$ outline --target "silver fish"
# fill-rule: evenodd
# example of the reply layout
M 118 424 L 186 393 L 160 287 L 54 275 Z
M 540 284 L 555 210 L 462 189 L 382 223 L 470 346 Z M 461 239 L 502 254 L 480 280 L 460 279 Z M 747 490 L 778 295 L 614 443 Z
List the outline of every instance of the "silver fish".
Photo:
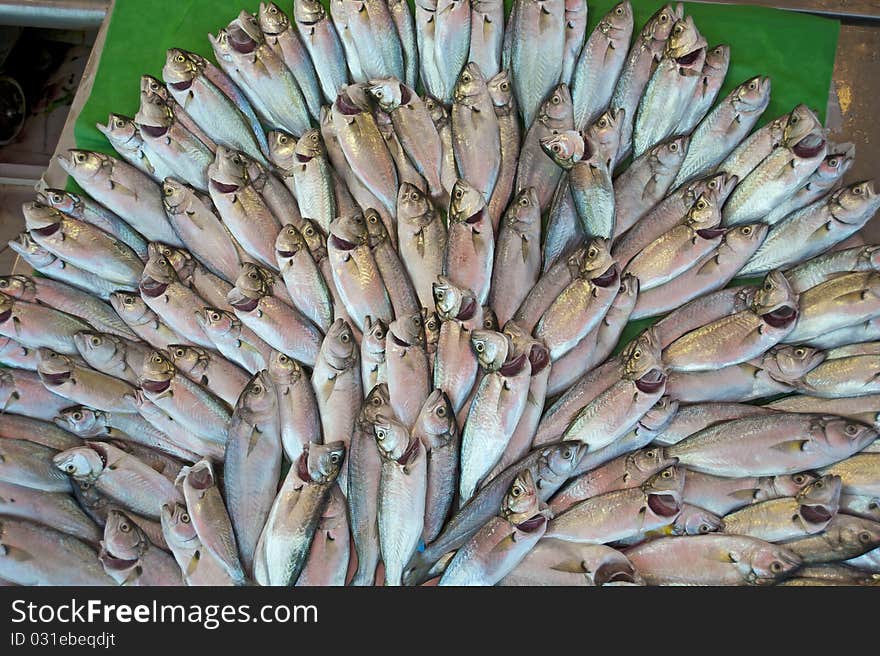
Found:
M 519 108 L 526 128 L 530 127 L 538 114 L 542 103 L 550 95 L 554 85 L 558 84 L 562 73 L 565 42 L 565 10 L 563 0 L 550 0 L 546 2 L 536 2 L 532 0 L 516 0 L 511 15 L 511 23 L 507 30 L 510 35 L 509 62 L 503 65 L 512 71 L 515 94 L 519 102 Z
M 719 45 L 707 50 L 700 78 L 691 101 L 687 106 L 676 130 L 678 134 L 690 134 L 712 107 L 723 84 L 728 70 L 730 59 L 730 47 L 726 45 Z
M 485 78 L 477 65 L 471 62 L 461 72 L 457 79 L 453 96 L 454 100 L 451 111 L 453 148 L 458 171 L 461 178 L 467 180 L 489 203 L 501 165 L 501 138 L 499 124 Z
M 487 301 L 491 282 L 495 242 L 492 226 L 485 198 L 479 190 L 463 179 L 458 179 L 453 189 L 448 214 L 449 232 L 443 267 L 443 272 L 453 283 L 473 292 L 479 304 L 483 305 Z
M 500 0 L 479 0 L 471 4 L 470 26 L 470 41 L 468 61 L 474 62 L 488 79 L 497 74 L 501 69 L 502 44 L 504 36 L 504 3 Z

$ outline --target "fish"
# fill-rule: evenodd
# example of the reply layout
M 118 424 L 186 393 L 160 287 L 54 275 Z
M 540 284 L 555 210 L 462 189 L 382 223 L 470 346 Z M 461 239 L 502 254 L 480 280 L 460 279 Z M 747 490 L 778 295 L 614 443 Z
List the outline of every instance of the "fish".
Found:
M 425 334 L 421 311 L 417 311 L 409 315 L 402 315 L 389 324 L 385 343 L 386 363 L 391 406 L 398 420 L 409 429 L 413 427 L 421 409 L 431 390 L 431 373 L 425 349 Z
M 814 257 L 791 269 L 787 270 L 785 275 L 795 292 L 801 293 L 824 282 L 847 273 L 870 271 L 880 269 L 880 251 L 874 245 L 867 245 L 832 251 Z M 0 290 L 4 284 L 0 280 Z
M 153 545 L 143 530 L 122 511 L 111 508 L 108 514 L 104 535 L 98 557 L 106 572 L 121 585 L 132 586 L 156 586 L 179 585 L 182 581 L 181 572 L 174 558 L 165 551 Z
M 25 370 L 12 368 L 0 371 L 0 404 L 4 414 L 0 424 L 5 419 L 11 422 L 17 421 L 19 417 L 29 418 L 45 421 L 51 421 L 60 410 L 70 405 L 65 397 L 55 394 L 51 390 L 44 386 L 37 371 Z M 39 349 L 34 349 L 34 355 L 37 367 L 39 360 Z M 8 434 L 12 436 L 16 429 L 9 425 Z
M 595 121 L 602 112 L 608 107 L 627 58 L 627 52 L 633 30 L 633 14 L 631 4 L 626 0 L 615 5 L 609 12 L 604 15 L 586 41 L 574 67 L 571 82 L 575 129 L 581 130 Z
M 487 79 L 491 78 L 501 71 L 502 48 L 505 26 L 504 3 L 500 0 L 479 0 L 475 3 L 471 3 L 469 27 L 470 28 L 468 61 L 476 64 Z
M 42 382 L 50 391 L 71 401 L 71 405 L 81 404 L 108 412 L 135 413 L 133 402 L 135 388 L 131 383 L 80 365 L 70 357 L 45 348 L 39 348 L 38 353 L 38 373 Z
M 448 238 L 443 267 L 443 275 L 449 278 L 453 283 L 473 292 L 478 303 L 482 306 L 487 301 L 491 282 L 495 243 L 494 235 L 485 198 L 480 191 L 465 180 L 460 178 L 456 182 L 452 192 L 448 214 Z
M 796 554 L 805 564 L 815 564 L 853 559 L 870 552 L 880 545 L 880 523 L 862 518 L 839 513 L 830 522 L 823 532 L 798 539 L 787 543 L 786 547 Z
M 401 0 L 389 0 L 388 7 L 400 38 L 403 59 L 404 71 L 403 82 L 412 88 L 416 87 L 419 76 L 419 54 L 414 16 L 409 7 L 408 3 Z
M 687 476 L 683 493 L 685 502 L 723 517 L 750 505 L 776 499 L 795 497 L 808 486 L 818 480 L 818 476 L 810 472 L 799 472 L 795 474 L 757 477 L 725 478 L 689 470 Z
M 519 124 L 516 100 L 514 96 L 509 72 L 504 70 L 487 79 L 487 86 L 493 105 L 499 128 L 501 161 L 492 194 L 489 200 L 489 209 L 493 224 L 493 229 L 497 235 L 500 220 L 509 203 L 514 190 L 515 178 L 519 159 L 522 131 Z
M 51 528 L 76 538 L 88 544 L 97 546 L 100 541 L 102 534 L 95 522 L 85 513 L 70 495 L 58 492 L 45 492 L 23 486 L 0 482 L 0 510 L 5 517 L 22 519 Z
M 454 411 L 448 396 L 440 390 L 434 390 L 428 397 L 421 409 L 412 431 L 412 437 L 421 441 L 426 451 L 427 463 L 427 480 L 426 487 L 425 520 L 421 540 L 427 544 L 434 540 L 440 532 L 451 509 L 456 489 L 455 482 L 458 476 L 460 443 L 461 437 L 457 424 Z
M 501 166 L 501 137 L 499 120 L 494 111 L 494 104 L 487 85 L 487 79 L 476 64 L 471 62 L 462 71 L 456 82 L 451 114 L 453 149 L 459 175 L 481 193 L 486 203 L 490 201 Z
M 422 307 L 433 307 L 433 284 L 442 272 L 443 262 L 447 241 L 447 230 L 440 214 L 423 192 L 416 187 L 403 182 L 398 193 L 397 208 L 398 244 L 400 259 L 405 267 Z
M 750 173 L 783 142 L 785 128 L 790 118 L 790 114 L 785 114 L 772 120 L 741 141 L 733 150 L 716 168 L 715 172 L 723 172 L 728 175 L 734 175 L 742 181 Z
M 793 331 L 785 337 L 787 341 L 800 342 L 825 335 L 831 331 L 873 319 L 877 314 L 874 289 L 880 277 L 876 271 L 852 273 L 833 279 L 809 289 L 800 295 L 798 321 Z
M 327 506 L 338 475 L 346 456 L 345 445 L 337 440 L 322 444 L 309 445 L 297 462 L 292 464 L 273 503 L 269 516 L 257 546 L 254 569 L 255 580 L 261 585 L 293 585 L 299 577 L 308 560 L 309 548 Z
M 824 475 L 839 476 L 841 480 L 843 494 L 870 497 L 880 495 L 880 463 L 880 456 L 875 453 L 861 453 L 821 469 L 820 473 Z
M 242 323 L 234 314 L 217 308 L 203 307 L 196 311 L 196 318 L 221 354 L 229 360 L 237 364 L 250 373 L 254 373 L 267 367 L 272 349 L 249 328 Z
M 145 143 L 138 126 L 131 117 L 114 113 L 110 113 L 107 124 L 96 123 L 95 127 L 104 135 L 116 151 L 125 161 L 154 179 L 160 180 L 173 173 L 171 169 L 155 151 L 149 145 Z
M 0 442 L 0 481 L 50 493 L 70 493 L 71 483 L 68 477 L 55 466 L 55 458 L 59 451 L 39 443 L 23 439 L 4 437 Z
M 173 504 L 163 504 L 161 522 L 162 533 L 181 571 L 185 583 L 189 586 L 228 586 L 235 585 L 235 581 L 230 577 L 216 557 L 207 550 L 199 538 L 185 504 L 177 502 Z
M 857 355 L 847 357 L 836 357 L 829 359 L 803 375 L 802 379 L 795 382 L 793 386 L 803 393 L 815 396 L 832 398 L 865 396 L 877 392 L 875 380 L 878 364 L 878 356 L 874 354 Z
M 246 572 L 253 572 L 255 553 L 260 535 L 274 501 L 282 463 L 282 448 L 278 393 L 267 371 L 261 371 L 253 376 L 240 396 L 230 419 L 224 459 L 224 496 L 235 533 L 242 564 Z
M 471 338 L 472 332 L 483 325 L 483 312 L 474 295 L 469 290 L 456 286 L 450 279 L 440 276 L 434 286 L 433 296 L 441 322 L 440 330 L 433 370 L 433 387 L 443 391 L 448 395 L 456 414 L 462 409 L 476 381 L 478 366 L 476 355 L 471 346 Z
M 517 0 L 514 4 L 506 31 L 509 36 L 509 54 L 503 65 L 512 71 L 515 94 L 519 102 L 519 109 L 526 130 L 531 127 L 540 111 L 541 105 L 559 82 L 563 67 L 563 57 L 565 50 L 565 8 L 563 0 L 551 0 L 547 2 L 535 2 L 531 0 Z
M 565 32 L 565 37 L 563 55 L 563 65 L 559 80 L 560 83 L 571 85 L 574 68 L 585 41 L 588 13 L 588 7 L 585 0 L 569 0 L 565 4 L 564 10 Z
M 90 329 L 89 325 L 82 320 L 53 308 L 36 303 L 30 303 L 0 292 L 0 335 L 14 339 L 24 346 L 35 349 L 43 347 L 52 349 L 65 355 L 77 355 L 77 350 L 73 338 L 76 333 Z
M 348 78 L 345 54 L 339 36 L 324 7 L 316 0 L 295 0 L 293 7 L 293 17 L 300 36 L 313 64 L 325 101 L 332 102 L 340 88 L 347 84 Z
M 498 583 L 502 586 L 536 585 L 547 586 L 573 586 L 644 585 L 638 573 L 626 557 L 620 551 L 604 545 L 583 544 L 546 538 L 541 540 L 507 576 Z
M 460 73 L 469 61 L 472 11 L 471 13 L 471 3 L 460 0 L 438 0 L 434 14 L 434 34 L 433 57 L 439 80 L 441 89 L 437 95 L 439 99 L 448 104 L 453 101 L 453 91 Z
M 364 220 L 366 225 L 369 246 L 389 296 L 395 317 L 400 317 L 420 311 L 421 306 L 416 296 L 415 288 L 392 240 L 378 212 L 372 209 L 367 209 L 364 213 Z
M 78 350 L 83 359 L 90 367 L 103 373 L 136 385 L 138 381 L 143 362 L 149 351 L 149 346 L 139 341 L 133 341 L 112 334 L 88 331 L 75 334 L 74 340 Z
M 329 500 L 321 517 L 310 547 L 306 563 L 297 581 L 296 586 L 345 586 L 350 554 L 349 527 L 347 513 L 346 498 L 337 484 L 332 488 Z
M 729 67 L 731 51 L 729 45 L 721 44 L 707 50 L 700 78 L 691 101 L 686 107 L 685 111 L 675 131 L 682 134 L 690 134 L 713 106 L 723 84 Z

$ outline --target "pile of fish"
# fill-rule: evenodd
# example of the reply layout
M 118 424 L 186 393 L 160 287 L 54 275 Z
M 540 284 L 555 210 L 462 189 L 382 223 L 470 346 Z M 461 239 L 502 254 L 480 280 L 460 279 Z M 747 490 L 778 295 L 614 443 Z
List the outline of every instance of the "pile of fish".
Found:
M 161 80 L 144 75 L 136 117 L 112 114 L 102 129 L 119 156 L 73 149 L 59 161 L 88 196 L 47 188 L 23 208 L 28 230 L 10 244 L 37 273 L 0 277 L 0 578 L 12 584 L 122 585 L 621 585 L 872 584 L 880 570 L 880 246 L 844 245 L 880 208 L 874 181 L 843 182 L 855 156 L 851 144 L 832 144 L 816 114 L 803 104 L 755 129 L 770 99 L 770 79 L 754 76 L 718 99 L 732 53 L 725 45 L 710 47 L 681 5 L 663 5 L 638 32 L 629 2 L 617 4 L 588 35 L 585 0 L 516 0 L 506 18 L 501 0 L 415 0 L 338 0 L 294 0 L 292 18 L 271 2 L 241 14 L 209 38 L 217 65 L 193 52 L 169 49 Z M 620 339 L 630 319 L 655 321 L 632 339 Z

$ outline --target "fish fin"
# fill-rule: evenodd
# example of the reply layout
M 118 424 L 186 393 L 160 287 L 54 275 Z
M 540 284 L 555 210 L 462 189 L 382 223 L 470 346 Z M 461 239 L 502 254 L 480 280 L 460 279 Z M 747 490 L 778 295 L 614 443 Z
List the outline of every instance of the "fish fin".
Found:
M 806 446 L 807 446 L 810 440 L 789 440 L 783 441 L 770 448 L 780 451 L 784 453 L 799 453 L 807 450 Z
M 757 490 L 753 488 L 744 489 L 738 490 L 727 495 L 729 497 L 736 500 L 750 502 L 754 501 Z
M 137 193 L 133 190 L 110 179 L 111 190 L 117 191 L 135 198 L 137 198 Z
M 190 560 L 187 564 L 186 569 L 184 573 L 186 577 L 190 577 L 195 571 L 200 561 L 201 556 L 201 552 L 199 550 L 195 550 Z
M 248 443 L 247 454 L 249 456 L 256 445 L 259 438 L 262 433 L 255 425 L 251 431 Z
M 590 573 L 591 572 L 584 561 L 577 563 L 566 562 L 564 561 L 547 568 L 552 571 L 556 571 L 565 573 L 580 574 Z

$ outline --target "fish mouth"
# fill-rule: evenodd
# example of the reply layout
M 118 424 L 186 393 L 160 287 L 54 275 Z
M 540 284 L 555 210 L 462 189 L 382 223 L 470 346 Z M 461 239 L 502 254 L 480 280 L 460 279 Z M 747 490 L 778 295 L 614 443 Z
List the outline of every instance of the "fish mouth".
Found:
M 419 439 L 411 439 L 407 447 L 407 448 L 397 461 L 401 466 L 405 466 L 409 464 L 416 454 L 419 442 Z
M 656 393 L 662 389 L 666 380 L 666 375 L 657 368 L 651 370 L 635 381 L 635 384 L 638 390 L 647 394 L 652 394 Z
M 253 52 L 257 47 L 256 41 L 251 38 L 241 29 L 233 29 L 228 32 L 228 42 L 231 48 L 238 53 L 243 54 L 248 54 Z
M 260 298 L 253 298 L 245 297 L 244 299 L 238 302 L 234 303 L 229 303 L 233 308 L 240 311 L 248 313 L 256 309 L 259 303 Z
M 529 354 L 529 358 L 531 365 L 531 373 L 534 375 L 542 371 L 550 362 L 550 354 L 548 349 L 544 346 L 540 344 L 533 344 L 530 349 Z
M 151 278 L 146 278 L 140 282 L 140 289 L 143 294 L 150 298 L 155 298 L 161 295 L 166 291 L 168 284 L 157 281 Z
M 796 144 L 792 149 L 792 150 L 798 157 L 807 159 L 814 157 L 820 153 L 825 146 L 825 140 L 815 135 L 809 135 Z
M 294 257 L 297 253 L 296 251 L 286 250 L 278 250 L 277 252 L 281 257 L 286 258 L 290 258 Z
M 310 162 L 313 158 L 310 156 L 297 153 L 295 155 L 297 161 L 301 163 L 306 163 Z
M 67 371 L 68 372 L 50 373 L 41 373 L 41 379 L 44 384 L 52 386 L 58 386 L 68 381 L 71 377 L 71 372 Z
M 137 559 L 131 560 L 124 559 L 113 556 L 105 551 L 101 555 L 101 561 L 104 566 L 112 570 L 121 572 L 130 569 L 136 565 L 138 561 Z
M 798 314 L 796 309 L 788 306 L 784 306 L 776 310 L 760 316 L 769 326 L 776 328 L 786 328 L 796 321 Z
M 312 478 L 308 468 L 308 452 L 304 450 L 297 462 L 297 474 L 300 479 L 305 482 L 311 482 Z
M 522 372 L 528 359 L 526 354 L 522 353 L 513 359 L 504 363 L 499 370 L 499 374 L 506 377 L 510 377 L 518 374 Z
M 669 518 L 673 517 L 679 513 L 681 509 L 678 500 L 673 495 L 665 494 L 648 494 L 648 506 L 658 517 Z
M 516 525 L 516 528 L 521 531 L 527 533 L 532 533 L 540 529 L 547 521 L 545 516 L 538 514 Z
M 394 344 L 403 348 L 408 348 L 412 345 L 405 341 L 392 332 L 389 331 L 389 335 L 391 338 Z
M 337 95 L 336 104 L 341 114 L 348 116 L 353 116 L 362 113 L 362 111 L 344 92 Z
M 238 185 L 222 183 L 214 179 L 210 179 L 211 186 L 215 189 L 221 193 L 231 193 L 235 192 L 239 189 Z
M 479 223 L 484 215 L 485 209 L 482 209 L 465 219 L 465 223 L 472 225 Z
M 833 513 L 828 510 L 824 505 L 802 505 L 800 509 L 800 513 L 803 519 L 808 522 L 814 524 L 821 524 L 829 522 L 833 517 Z
M 186 80 L 179 82 L 169 83 L 169 86 L 176 90 L 183 91 L 189 89 L 193 83 L 193 79 L 188 79 L 190 80 Z
M 717 227 L 719 228 L 700 229 L 695 232 L 702 238 L 707 240 L 712 239 L 723 236 L 726 231 L 724 228 Z
M 203 467 L 196 470 L 191 469 L 188 475 L 189 482 L 192 488 L 199 491 L 208 489 L 214 485 L 214 478 L 209 468 L 207 467 Z
M 4 323 L 10 319 L 12 315 L 12 311 L 11 309 L 1 312 L 0 315 L 0 324 Z
M 38 235 L 46 237 L 56 233 L 60 230 L 61 226 L 61 222 L 56 222 L 40 228 L 33 228 L 29 231 Z
M 171 384 L 171 379 L 163 381 L 147 380 L 141 381 L 141 388 L 148 392 L 155 393 L 161 393 L 167 390 Z
M 684 66 L 688 66 L 694 64 L 697 60 L 699 56 L 700 48 L 692 52 L 679 57 L 675 60 L 678 64 Z
M 168 127 L 158 126 L 140 125 L 139 128 L 140 132 L 154 138 L 158 138 L 164 136 L 168 131 Z
M 350 251 L 356 249 L 356 244 L 347 240 L 341 238 L 331 233 L 329 240 L 336 249 L 346 251 Z
M 593 579 L 596 586 L 602 586 L 608 583 L 616 582 L 625 583 L 636 583 L 634 572 L 631 567 L 624 563 L 604 563 L 596 569 Z
M 599 287 L 607 288 L 618 282 L 618 272 L 616 266 L 612 265 L 601 275 L 591 280 L 592 284 Z
M 465 321 L 474 317 L 476 311 L 477 305 L 475 298 L 468 298 L 465 305 L 464 303 L 455 319 Z

